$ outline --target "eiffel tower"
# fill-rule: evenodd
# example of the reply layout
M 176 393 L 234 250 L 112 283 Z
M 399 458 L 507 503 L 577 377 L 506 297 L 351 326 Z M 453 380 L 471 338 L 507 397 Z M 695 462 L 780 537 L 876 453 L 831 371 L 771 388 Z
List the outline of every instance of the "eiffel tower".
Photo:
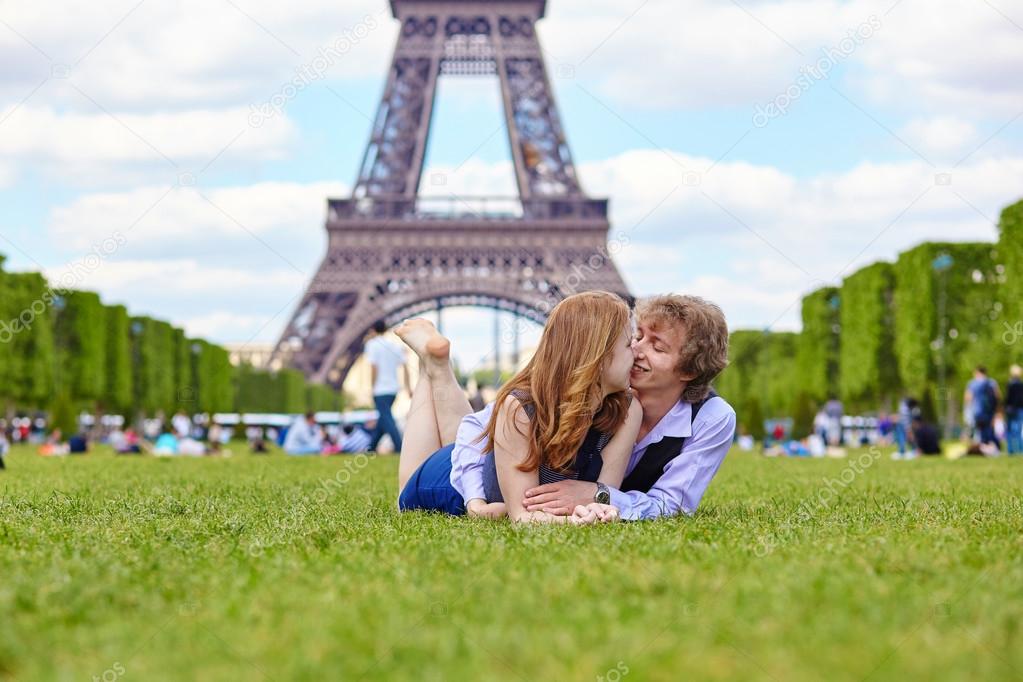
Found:
M 581 290 L 603 289 L 632 300 L 608 250 L 608 200 L 587 197 L 581 189 L 554 99 L 534 24 L 545 15 L 546 0 L 391 0 L 391 9 L 401 26 L 385 89 L 351 198 L 327 200 L 328 252 L 274 350 L 273 362 L 301 370 L 310 380 L 340 386 L 362 348 L 365 333 L 380 319 L 390 326 L 410 316 L 451 306 L 472 305 L 504 310 L 541 324 L 557 301 Z M 511 199 L 488 197 L 421 197 L 418 192 L 439 76 L 490 75 L 498 76 L 519 197 Z

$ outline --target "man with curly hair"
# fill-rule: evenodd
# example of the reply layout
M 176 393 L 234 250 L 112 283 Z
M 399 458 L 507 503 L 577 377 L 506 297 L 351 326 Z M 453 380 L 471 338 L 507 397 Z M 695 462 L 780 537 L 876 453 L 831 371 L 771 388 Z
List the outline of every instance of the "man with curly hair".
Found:
M 711 383 L 727 365 L 728 328 L 720 307 L 699 297 L 673 294 L 652 297 L 636 303 L 637 333 L 633 343 L 635 361 L 630 377 L 631 388 L 643 407 L 642 424 L 621 489 L 611 489 L 596 483 L 568 480 L 528 489 L 524 502 L 528 510 L 542 510 L 556 514 L 590 515 L 594 521 L 650 519 L 694 512 L 733 442 L 736 421 L 734 409 L 712 390 Z

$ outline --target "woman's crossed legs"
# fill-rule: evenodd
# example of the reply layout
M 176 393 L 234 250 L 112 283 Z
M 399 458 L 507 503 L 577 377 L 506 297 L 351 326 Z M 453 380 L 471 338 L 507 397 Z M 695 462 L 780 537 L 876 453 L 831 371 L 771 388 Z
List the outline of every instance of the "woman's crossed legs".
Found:
M 431 455 L 443 446 L 454 442 L 461 419 L 473 411 L 457 381 L 450 363 L 450 342 L 437 331 L 433 324 L 426 320 L 415 318 L 402 323 L 394 332 L 418 355 L 420 365 L 418 381 L 413 391 L 400 455 L 398 489 L 403 489 L 411 476 Z

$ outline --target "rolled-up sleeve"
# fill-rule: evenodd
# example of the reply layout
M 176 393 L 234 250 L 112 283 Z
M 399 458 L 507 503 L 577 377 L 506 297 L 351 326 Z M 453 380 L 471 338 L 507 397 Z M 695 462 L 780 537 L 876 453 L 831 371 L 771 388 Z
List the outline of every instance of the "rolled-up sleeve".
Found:
M 650 519 L 683 513 L 688 515 L 694 513 L 711 481 L 717 472 L 733 442 L 736 422 L 734 410 L 725 403 L 726 410 L 721 414 L 714 415 L 707 421 L 700 420 L 694 426 L 694 433 L 687 439 L 681 454 L 669 462 L 661 476 L 648 492 L 611 490 L 611 504 L 619 508 L 621 519 L 628 520 Z
M 485 456 L 483 450 L 487 440 L 475 441 L 485 430 L 477 413 L 468 415 L 460 423 L 457 433 L 455 445 L 452 451 L 452 468 L 450 482 L 466 504 L 472 499 L 486 499 L 483 469 Z

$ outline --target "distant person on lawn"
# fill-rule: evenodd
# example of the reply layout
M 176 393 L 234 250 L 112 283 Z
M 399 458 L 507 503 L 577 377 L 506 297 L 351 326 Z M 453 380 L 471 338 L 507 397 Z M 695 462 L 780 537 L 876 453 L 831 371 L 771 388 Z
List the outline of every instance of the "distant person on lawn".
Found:
M 305 455 L 320 454 L 323 448 L 323 438 L 322 431 L 317 423 L 313 412 L 307 412 L 303 418 L 297 418 L 286 433 L 283 445 L 285 452 L 290 455 Z
M 383 336 L 388 327 L 380 320 L 373 325 L 372 335 L 365 344 L 364 353 L 372 369 L 372 376 L 374 403 L 379 415 L 376 428 L 372 434 L 369 450 L 376 450 L 380 440 L 385 433 L 390 436 L 395 452 L 400 452 L 402 447 L 402 436 L 391 410 L 393 404 L 400 389 L 398 374 L 400 368 L 406 386 L 410 386 L 405 350 Z
M 184 410 L 179 410 L 172 419 L 173 430 L 176 436 L 180 439 L 191 437 L 193 422 Z
M 1013 365 L 1010 369 L 1010 379 L 1007 386 L 1004 409 L 1006 422 L 1006 430 L 1009 454 L 1023 454 L 1023 369 L 1018 365 Z
M 985 366 L 978 366 L 974 372 L 974 378 L 969 382 L 964 397 L 964 403 L 972 416 L 975 429 L 975 440 L 982 445 L 989 444 L 1000 450 L 1000 444 L 994 430 L 994 421 L 1001 396 L 997 383 L 989 377 Z
M 921 415 L 915 415 L 912 420 L 912 430 L 914 442 L 919 453 L 923 455 L 938 455 L 942 454 L 940 442 L 940 435 L 937 428 L 934 424 L 925 421 Z

